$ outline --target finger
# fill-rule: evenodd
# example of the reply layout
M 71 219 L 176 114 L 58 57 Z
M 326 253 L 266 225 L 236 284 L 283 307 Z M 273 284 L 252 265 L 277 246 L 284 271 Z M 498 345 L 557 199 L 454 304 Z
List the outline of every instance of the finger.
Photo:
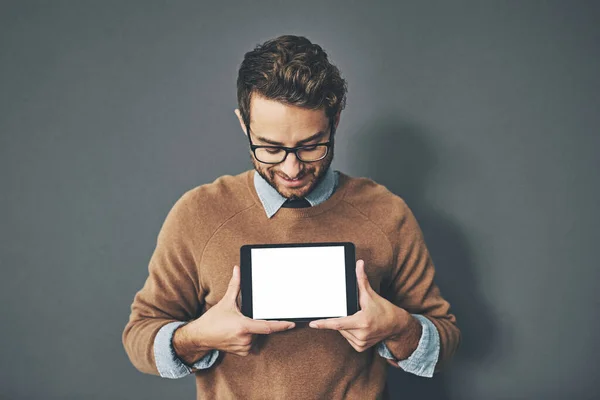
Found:
M 357 352 L 362 352 L 367 349 L 366 348 L 366 343 L 363 341 L 358 340 L 356 337 L 347 331 L 343 330 L 340 331 L 340 332 Z
M 240 273 L 239 268 L 236 264 L 233 269 L 232 277 L 231 278 L 226 292 L 224 296 L 229 302 L 235 304 L 239 293 L 240 287 Z
M 267 321 L 255 320 L 248 318 L 245 327 L 247 332 L 257 334 L 270 334 L 276 332 L 285 331 L 291 329 L 295 327 L 295 323 L 286 321 Z
M 357 281 L 359 292 L 359 304 L 361 309 L 365 309 L 370 298 L 373 290 L 370 285 L 367 274 L 365 273 L 363 260 L 358 260 L 356 269 Z
M 347 331 L 343 330 L 339 330 L 340 334 L 356 349 L 357 345 L 356 338 Z
M 358 330 L 340 330 L 340 333 L 345 337 L 348 339 L 352 339 L 352 340 L 355 344 L 359 344 L 361 341 L 354 332 L 358 332 Z
M 251 352 L 252 345 L 234 345 L 232 346 L 231 346 L 227 349 L 224 351 L 231 353 Z
M 359 323 L 359 318 L 354 313 L 354 315 L 347 317 L 318 320 L 310 322 L 309 326 L 313 328 L 324 329 L 331 329 L 335 330 L 348 329 L 356 329 L 362 327 Z
M 368 293 L 371 289 L 371 287 L 367 276 L 364 269 L 364 262 L 361 258 L 361 260 L 358 260 L 356 264 L 356 268 L 357 282 L 359 286 L 359 289 L 365 293 Z

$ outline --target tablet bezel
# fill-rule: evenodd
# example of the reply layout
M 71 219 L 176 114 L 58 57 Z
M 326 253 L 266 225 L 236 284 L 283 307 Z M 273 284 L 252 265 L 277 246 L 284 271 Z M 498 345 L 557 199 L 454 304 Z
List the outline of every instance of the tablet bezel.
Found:
M 315 243 L 293 243 L 271 244 L 251 244 L 240 246 L 241 299 L 241 310 L 242 314 L 253 319 L 252 300 L 252 274 L 251 249 L 256 248 L 274 248 L 297 247 L 323 247 L 344 246 L 347 311 L 347 316 L 352 315 L 360 310 L 358 299 L 358 291 L 355 268 L 356 268 L 355 249 L 355 245 L 351 242 L 319 242 Z M 345 317 L 337 315 L 332 316 L 295 318 L 272 318 L 264 320 L 274 320 L 298 322 L 308 322 L 319 319 Z

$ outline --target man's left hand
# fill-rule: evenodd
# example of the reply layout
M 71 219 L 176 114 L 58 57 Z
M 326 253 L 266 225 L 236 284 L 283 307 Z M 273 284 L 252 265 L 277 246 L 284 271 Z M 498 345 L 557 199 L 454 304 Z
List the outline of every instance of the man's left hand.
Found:
M 317 320 L 310 322 L 309 326 L 313 328 L 338 330 L 358 352 L 362 352 L 381 341 L 393 337 L 401 337 L 420 323 L 410 313 L 388 301 L 372 289 L 364 269 L 364 260 L 358 260 L 356 264 L 356 271 L 359 294 L 359 302 L 361 310 L 351 316 L 336 318 Z

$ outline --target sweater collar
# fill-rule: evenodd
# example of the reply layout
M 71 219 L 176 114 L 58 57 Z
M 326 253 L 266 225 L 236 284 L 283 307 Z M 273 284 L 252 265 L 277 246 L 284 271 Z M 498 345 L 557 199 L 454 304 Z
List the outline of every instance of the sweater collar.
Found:
M 274 189 L 261 175 L 254 171 L 254 185 L 259 198 L 264 208 L 268 218 L 271 218 L 281 207 L 287 199 Z M 321 181 L 305 198 L 313 207 L 327 200 L 334 192 L 338 182 L 338 172 L 329 167 Z

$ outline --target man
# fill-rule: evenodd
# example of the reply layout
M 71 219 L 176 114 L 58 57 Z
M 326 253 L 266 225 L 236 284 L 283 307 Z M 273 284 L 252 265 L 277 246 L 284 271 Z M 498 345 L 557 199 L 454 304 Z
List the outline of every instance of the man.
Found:
M 417 375 L 430 377 L 451 359 L 460 343 L 460 329 L 434 281 L 434 267 L 417 221 L 403 199 L 367 178 L 353 178 L 332 168 L 335 133 L 346 98 L 346 83 L 321 47 L 303 37 L 282 36 L 264 43 L 245 55 L 237 80 L 239 109 L 234 110 L 249 143 L 253 169 L 234 176 L 224 176 L 186 192 L 170 210 L 161 229 L 149 265 L 149 277 L 134 299 L 130 319 L 123 333 L 123 344 L 132 363 L 142 372 L 175 379 L 195 372 L 198 398 L 221 399 L 367 399 L 386 398 L 386 365 L 391 365 Z M 314 321 L 308 325 L 282 321 L 260 321 L 247 318 L 239 311 L 239 247 L 247 243 L 354 242 L 357 256 L 356 270 L 361 310 L 352 316 Z

